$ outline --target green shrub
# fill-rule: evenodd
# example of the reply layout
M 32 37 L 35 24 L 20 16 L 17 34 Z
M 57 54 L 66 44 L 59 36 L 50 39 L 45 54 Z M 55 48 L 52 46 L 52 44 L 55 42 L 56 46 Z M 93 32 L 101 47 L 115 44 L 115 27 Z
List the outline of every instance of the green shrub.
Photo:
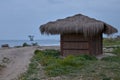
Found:
M 113 50 L 113 53 L 117 55 L 118 56 L 120 56 L 120 47 L 116 48 Z
M 120 76 L 116 76 L 112 79 L 115 80 L 120 80 Z
M 49 76 L 58 76 L 67 74 L 72 73 L 79 71 L 79 69 L 81 69 L 85 64 L 87 60 L 98 60 L 94 57 L 89 55 L 84 55 L 76 56 L 70 55 L 68 56 L 63 59 L 56 59 L 54 62 L 54 63 L 47 65 L 45 69 L 46 70 L 46 74 Z
M 44 51 L 36 50 L 35 52 L 35 56 L 33 57 L 37 60 L 35 61 L 38 61 L 41 65 L 46 66 L 49 64 L 54 63 L 56 61 L 56 57 L 53 57 L 53 55 L 48 54 L 50 55 L 46 54 L 46 51 Z
M 68 73 L 66 70 L 66 68 L 58 63 L 54 63 L 56 64 L 49 65 L 45 68 L 46 74 L 49 76 L 57 76 L 60 75 L 58 76 Z
M 55 57 L 47 56 L 45 57 L 44 57 L 40 60 L 40 64 L 43 66 L 47 66 L 53 64 L 55 64 L 57 59 Z
M 37 69 L 38 64 L 35 62 L 33 62 L 29 64 L 29 67 L 27 73 L 31 75 L 32 74 L 38 72 L 36 71 Z
M 37 78 L 31 78 L 33 79 L 29 79 L 32 80 L 41 80 Z
M 81 57 L 85 59 L 86 60 L 96 60 L 98 59 L 94 56 L 88 55 L 82 55 L 78 56 Z
M 105 57 L 100 60 L 102 60 L 112 62 L 119 62 L 120 61 L 120 57 L 116 56 L 107 56 L 109 57 Z
M 37 61 L 43 66 L 45 67 L 46 74 L 49 76 L 57 76 L 66 74 L 71 73 L 72 73 L 78 70 L 83 66 L 84 66 L 86 60 L 98 60 L 94 57 L 89 55 L 84 55 L 76 56 L 70 55 L 66 57 L 63 59 L 62 59 L 59 57 L 60 53 L 59 51 L 55 50 L 45 50 L 43 51 L 37 50 L 35 51 L 35 55 L 34 57 L 36 60 Z
M 120 45 L 120 40 L 113 39 L 109 39 L 105 38 L 107 39 L 103 39 L 103 45 L 106 46 L 111 46 L 116 45 Z
M 45 56 L 49 56 L 58 57 L 60 56 L 60 51 L 51 49 L 47 49 L 43 51 L 43 53 Z
M 42 52 L 41 50 L 35 50 L 34 53 L 36 55 Z
M 38 45 L 37 41 L 36 43 L 32 43 L 32 46 L 38 46 Z
M 58 58 L 54 58 L 52 64 L 50 60 L 49 59 L 50 63 L 46 66 L 45 71 L 46 69 L 46 74 L 49 76 L 58 76 L 67 74 L 72 73 L 78 70 L 83 66 L 84 66 L 84 61 L 85 59 L 84 58 L 70 55 L 68 56 L 63 59 Z
M 30 46 L 29 44 L 25 43 L 23 43 L 23 47 Z
M 113 80 L 110 78 L 103 78 L 103 80 Z
M 36 59 L 34 60 L 40 62 L 38 61 L 42 60 L 42 58 L 44 58 L 43 52 L 40 50 L 35 50 L 34 54 L 35 54 L 33 58 L 34 59 Z
M 81 57 L 78 57 L 70 55 L 68 56 L 62 60 L 58 62 L 62 65 L 65 66 L 71 66 L 75 67 L 83 65 L 83 62 L 81 61 L 85 60 Z
M 0 71 L 5 67 L 7 67 L 5 65 L 1 64 L 0 65 Z
M 47 75 L 50 76 L 58 76 L 67 74 L 72 73 L 78 70 L 78 67 L 76 67 L 73 65 L 74 66 L 68 65 L 63 65 L 60 63 L 53 63 L 55 64 L 51 64 L 47 66 L 46 66 L 45 70 Z

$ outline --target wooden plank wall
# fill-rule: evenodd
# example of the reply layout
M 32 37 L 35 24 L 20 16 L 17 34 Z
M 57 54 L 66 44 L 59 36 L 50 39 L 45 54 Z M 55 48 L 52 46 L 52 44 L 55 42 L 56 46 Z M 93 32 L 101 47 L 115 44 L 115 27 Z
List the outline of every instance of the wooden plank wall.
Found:
M 63 34 L 65 35 L 61 35 L 61 54 L 64 56 L 66 56 L 70 54 L 73 55 L 85 54 L 89 54 L 89 47 L 88 40 L 81 35 L 77 34 Z
M 63 34 L 65 35 L 61 35 L 61 55 L 66 56 L 70 54 L 73 55 L 86 54 L 97 55 L 102 54 L 102 33 L 101 35 L 97 35 L 97 36 L 90 38 L 86 38 L 82 36 L 84 35 L 76 34 Z
M 102 54 L 103 50 L 102 52 L 102 34 L 99 34 L 99 35 L 92 37 L 94 38 L 89 38 L 89 44 L 90 46 L 89 47 L 91 56 L 92 55 L 98 55 Z

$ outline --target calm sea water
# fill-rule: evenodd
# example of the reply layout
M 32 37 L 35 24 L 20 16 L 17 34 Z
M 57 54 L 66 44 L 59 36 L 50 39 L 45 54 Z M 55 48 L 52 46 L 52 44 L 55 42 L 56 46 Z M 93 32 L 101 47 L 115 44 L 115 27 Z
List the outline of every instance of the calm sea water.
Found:
M 25 43 L 32 44 L 32 43 L 36 43 L 41 46 L 47 46 L 60 45 L 60 41 L 58 40 L 36 40 L 32 41 L 26 40 L 0 40 L 0 48 L 2 44 L 9 44 L 10 47 L 18 46 L 22 46 L 24 42 Z

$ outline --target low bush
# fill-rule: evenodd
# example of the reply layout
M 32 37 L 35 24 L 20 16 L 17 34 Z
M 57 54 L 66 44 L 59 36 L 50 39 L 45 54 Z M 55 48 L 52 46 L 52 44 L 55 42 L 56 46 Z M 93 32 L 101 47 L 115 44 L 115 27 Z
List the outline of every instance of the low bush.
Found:
M 29 44 L 25 43 L 24 42 L 22 46 L 24 47 L 29 46 L 31 46 Z
M 120 57 L 120 47 L 118 47 L 114 49 L 113 52 L 115 54 Z
M 36 42 L 31 44 L 33 45 L 31 46 L 38 46 L 38 43 Z
M 90 60 L 98 60 L 94 57 L 89 55 L 82 55 L 76 56 L 70 55 L 64 58 L 60 58 L 59 55 L 60 57 L 60 52 L 56 50 L 43 50 L 45 51 L 36 50 L 35 52 L 35 56 L 34 56 L 37 61 L 43 66 L 45 67 L 45 71 L 48 76 L 55 76 L 62 75 L 70 73 L 72 73 L 79 70 L 80 68 L 84 66 L 85 62 L 85 61 Z
M 49 62 L 51 63 L 47 63 L 49 64 L 45 67 L 46 73 L 48 76 L 58 76 L 67 74 L 72 73 L 76 71 L 84 65 L 84 62 L 80 61 L 77 60 L 76 57 L 72 56 L 69 56 L 63 59 L 58 59 L 60 58 L 56 59 L 52 59 L 54 60 Z
M 86 65 L 88 65 L 87 61 L 90 61 L 95 60 L 93 61 L 98 60 L 94 57 L 89 55 L 82 55 L 76 56 L 70 55 L 68 56 L 63 59 L 59 59 L 55 60 L 54 64 L 50 65 L 49 65 L 45 68 L 46 72 L 47 75 L 50 76 L 58 76 L 72 73 L 76 72 L 80 72 L 78 71 Z
M 68 56 L 62 60 L 58 62 L 62 65 L 65 66 L 71 66 L 76 67 L 84 64 L 82 62 L 84 59 L 70 55 L 71 56 Z
M 45 67 L 46 74 L 49 76 L 59 76 L 57 75 L 61 76 L 59 75 L 67 74 L 68 72 L 67 70 L 66 72 L 66 67 L 63 67 L 65 66 L 58 64 L 60 63 L 54 63 Z
M 120 58 L 119 56 L 110 56 L 102 58 L 103 61 L 116 62 L 118 62 L 119 64 Z
M 60 56 L 60 51 L 51 49 L 47 49 L 43 51 L 43 54 L 46 56 L 51 56 L 56 57 L 56 58 Z
M 113 39 L 109 39 L 105 38 L 103 40 L 103 44 L 104 46 L 108 46 L 119 45 L 120 44 L 120 40 Z
M 78 57 L 83 58 L 86 60 L 96 60 L 98 59 L 94 56 L 88 55 L 81 55 Z
M 103 80 L 113 80 L 110 78 L 103 78 Z
M 5 65 L 1 64 L 0 65 L 0 71 L 5 67 L 7 67 Z

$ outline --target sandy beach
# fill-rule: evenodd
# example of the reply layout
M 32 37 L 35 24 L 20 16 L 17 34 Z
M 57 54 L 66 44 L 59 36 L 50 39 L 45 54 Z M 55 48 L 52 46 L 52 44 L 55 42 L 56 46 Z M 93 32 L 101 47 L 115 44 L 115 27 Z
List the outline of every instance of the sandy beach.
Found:
M 37 49 L 43 50 L 46 49 L 59 49 L 59 46 L 44 46 L 40 47 L 36 46 L 38 47 L 34 46 L 36 47 L 26 47 L 16 48 L 0 49 L 0 62 L 4 61 L 5 62 L 5 66 L 7 66 L 1 70 L 0 73 L 0 80 L 12 80 L 16 78 L 26 71 L 28 66 L 30 62 L 30 60 L 34 54 L 34 51 Z

